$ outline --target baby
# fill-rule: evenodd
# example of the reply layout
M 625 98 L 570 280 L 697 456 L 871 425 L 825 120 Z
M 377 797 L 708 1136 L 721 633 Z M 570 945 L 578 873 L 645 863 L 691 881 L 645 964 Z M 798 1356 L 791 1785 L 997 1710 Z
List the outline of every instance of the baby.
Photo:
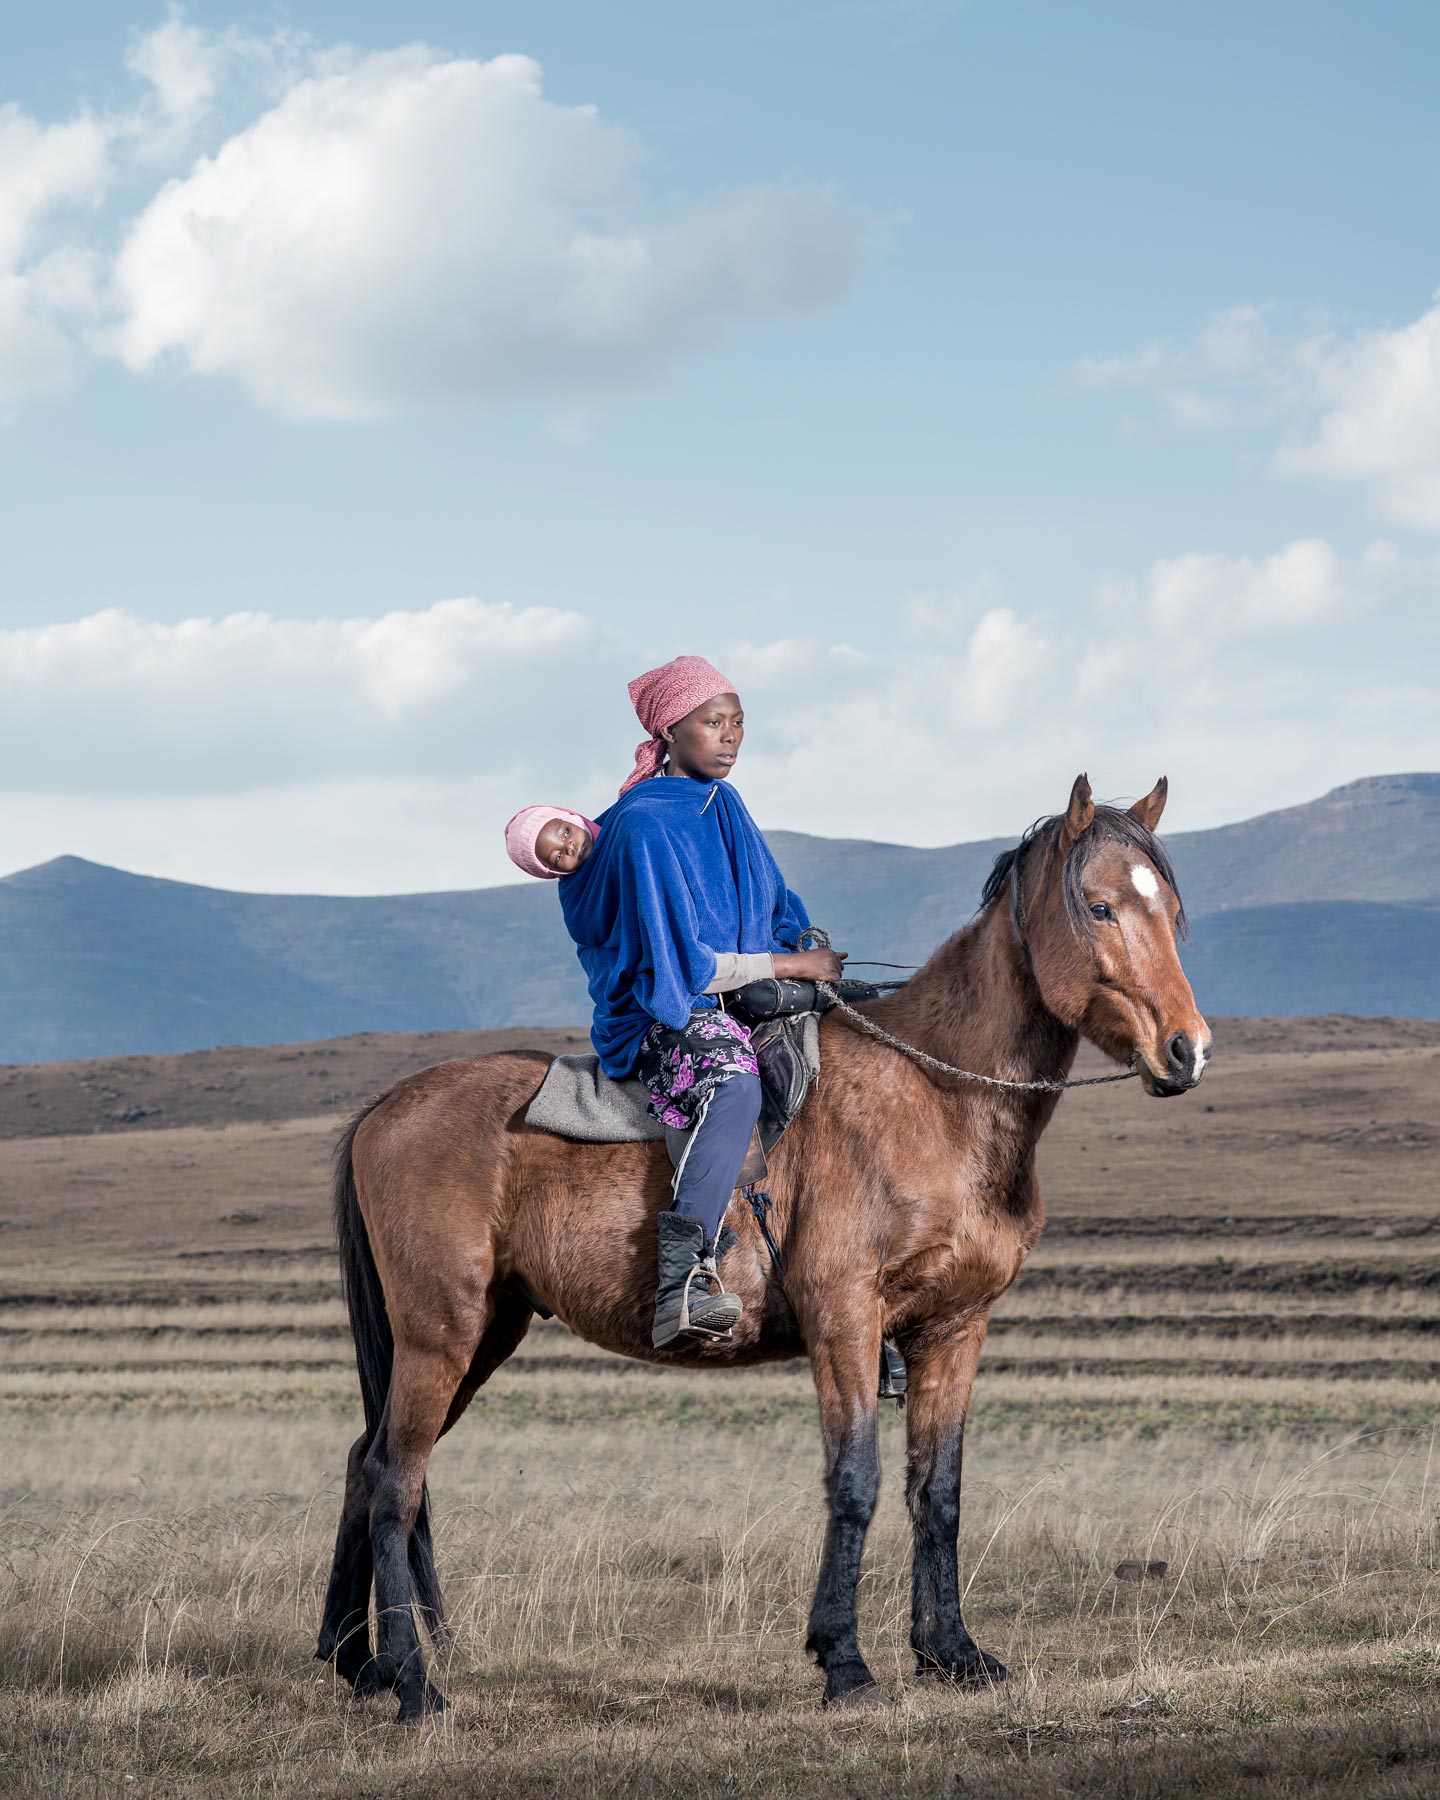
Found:
M 589 856 L 600 828 L 594 821 L 573 811 L 548 805 L 531 805 L 516 813 L 505 827 L 506 848 L 511 859 L 524 873 L 544 879 L 553 879 L 573 874 Z
M 556 806 L 535 805 L 520 809 L 505 826 L 506 849 L 513 863 L 526 873 L 546 880 L 572 875 L 587 859 L 602 828 L 585 816 Z M 708 994 L 726 993 L 758 980 L 774 978 L 778 972 L 772 953 L 715 952 L 716 976 L 704 991 Z

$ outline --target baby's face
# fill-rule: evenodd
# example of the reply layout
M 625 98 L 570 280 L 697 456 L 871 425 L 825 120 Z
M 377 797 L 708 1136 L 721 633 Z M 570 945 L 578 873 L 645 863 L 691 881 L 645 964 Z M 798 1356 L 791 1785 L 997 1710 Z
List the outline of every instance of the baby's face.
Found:
M 536 853 L 541 862 L 561 876 L 573 873 L 587 859 L 592 847 L 591 834 L 584 827 L 555 817 L 547 822 L 536 838 Z

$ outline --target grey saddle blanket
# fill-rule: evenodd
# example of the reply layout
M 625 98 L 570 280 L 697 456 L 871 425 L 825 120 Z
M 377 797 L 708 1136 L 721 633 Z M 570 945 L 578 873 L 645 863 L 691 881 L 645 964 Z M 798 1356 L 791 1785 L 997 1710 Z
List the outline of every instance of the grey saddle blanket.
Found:
M 665 1136 L 665 1126 L 647 1112 L 648 1089 L 638 1078 L 616 1081 L 602 1074 L 596 1053 L 556 1056 L 526 1113 L 526 1124 L 571 1139 L 594 1142 L 661 1141 Z
M 525 1115 L 527 1124 L 566 1138 L 592 1142 L 660 1141 L 666 1138 L 666 1128 L 647 1111 L 648 1089 L 639 1079 L 613 1080 L 601 1073 L 598 1056 L 591 1053 L 556 1056 Z M 819 1072 L 819 1016 L 808 1012 L 787 1022 L 794 1028 L 794 1038 L 804 1069 L 806 1088 Z M 756 1027 L 756 1040 L 762 1037 L 762 1028 Z M 763 1067 L 765 1052 L 762 1046 L 759 1052 Z

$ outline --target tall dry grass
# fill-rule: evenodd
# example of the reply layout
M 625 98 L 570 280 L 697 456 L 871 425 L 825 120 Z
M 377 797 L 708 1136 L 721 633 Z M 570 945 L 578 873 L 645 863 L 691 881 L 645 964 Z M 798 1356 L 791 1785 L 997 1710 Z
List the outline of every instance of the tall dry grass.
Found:
M 337 1505 L 333 1484 L 310 1480 L 343 1452 L 344 1423 L 322 1418 L 297 1454 L 295 1420 L 155 1415 L 53 1421 L 7 1470 L 0 1605 L 0 1782 L 28 1792 L 667 1794 L 1175 1792 L 1152 1782 L 1230 1779 L 1246 1763 L 1300 1772 L 1310 1794 L 1370 1766 L 1357 1792 L 1434 1792 L 1439 1464 L 1428 1439 L 1301 1449 L 1288 1439 L 1218 1453 L 1206 1439 L 1080 1444 L 975 1436 L 964 1519 L 966 1610 L 974 1631 L 1015 1670 L 1009 1689 L 972 1697 L 915 1683 L 908 1653 L 908 1531 L 899 1497 L 902 1447 L 897 1426 L 885 1430 L 886 1491 L 867 1555 L 862 1601 L 866 1650 L 897 1705 L 873 1719 L 823 1718 L 800 1644 L 818 1561 L 820 1514 L 814 1438 L 791 1427 L 735 1434 L 571 1427 L 518 1432 L 476 1420 L 436 1457 L 437 1537 L 456 1638 L 437 1663 L 454 1712 L 417 1735 L 389 1725 L 390 1704 L 353 1704 L 310 1659 Z M 234 1467 L 267 1468 L 274 1487 L 228 1499 Z M 1167 1562 L 1161 1580 L 1117 1581 L 1121 1559 Z M 47 1496 L 16 1490 L 47 1464 Z

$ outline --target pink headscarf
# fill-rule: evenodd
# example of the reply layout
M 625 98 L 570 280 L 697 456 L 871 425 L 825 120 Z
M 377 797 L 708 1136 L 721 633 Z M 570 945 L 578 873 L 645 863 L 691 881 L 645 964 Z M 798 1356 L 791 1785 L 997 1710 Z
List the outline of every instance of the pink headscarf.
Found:
M 536 844 L 539 834 L 551 820 L 559 819 L 587 829 L 593 842 L 599 835 L 600 827 L 584 815 L 559 807 L 543 805 L 533 805 L 520 809 L 505 826 L 505 839 L 507 851 L 512 861 L 527 874 L 544 879 L 557 879 L 560 872 L 545 865 L 536 853 Z
M 664 761 L 665 745 L 658 733 L 717 695 L 736 691 L 733 683 L 703 657 L 683 654 L 655 670 L 648 671 L 629 683 L 627 688 L 640 722 L 651 736 L 636 748 L 634 769 L 618 791 L 623 795 L 633 785 L 657 775 Z

